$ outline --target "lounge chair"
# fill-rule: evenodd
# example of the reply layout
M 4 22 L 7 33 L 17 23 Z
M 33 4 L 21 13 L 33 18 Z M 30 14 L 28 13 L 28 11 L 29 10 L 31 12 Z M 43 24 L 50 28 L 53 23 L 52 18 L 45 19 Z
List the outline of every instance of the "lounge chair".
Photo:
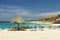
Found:
M 30 31 L 33 31 L 33 27 L 30 27 Z
M 44 30 L 44 26 L 39 26 L 39 30 L 43 31 Z
M 52 26 L 48 26 L 49 30 L 53 27 Z
M 60 26 L 56 27 L 59 29 L 60 29 Z
M 37 31 L 37 26 L 34 26 L 34 31 Z

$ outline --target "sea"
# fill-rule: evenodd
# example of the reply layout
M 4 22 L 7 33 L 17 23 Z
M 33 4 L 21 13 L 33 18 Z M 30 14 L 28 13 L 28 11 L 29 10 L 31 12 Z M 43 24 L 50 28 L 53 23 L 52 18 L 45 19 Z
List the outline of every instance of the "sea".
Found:
M 14 23 L 13 24 L 11 23 L 0 23 L 0 29 L 2 29 L 2 30 L 14 27 L 18 27 L 18 24 Z M 19 27 L 26 27 L 27 26 L 32 27 L 36 26 L 38 28 L 40 26 L 49 27 L 46 25 L 38 25 L 35 23 L 27 22 L 24 24 L 19 24 Z
M 18 27 L 18 24 L 14 23 L 13 24 L 11 23 L 0 23 L 0 29 L 7 29 L 13 27 Z M 35 23 L 30 23 L 28 22 L 24 24 L 19 24 L 19 27 L 24 27 L 29 26 L 30 27 L 35 25 Z

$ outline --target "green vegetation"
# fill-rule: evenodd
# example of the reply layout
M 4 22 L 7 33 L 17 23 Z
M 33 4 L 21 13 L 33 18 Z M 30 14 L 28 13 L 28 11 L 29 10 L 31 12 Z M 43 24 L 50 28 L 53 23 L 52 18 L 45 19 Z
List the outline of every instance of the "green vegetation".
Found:
M 60 18 L 60 14 L 59 15 L 58 13 L 57 18 Z
M 58 14 L 58 15 L 54 17 L 55 16 L 53 16 L 49 18 L 42 18 L 38 20 L 45 22 L 43 21 L 51 22 L 52 22 L 52 21 L 55 17 L 56 19 L 60 18 L 60 14 Z
M 26 29 L 30 29 L 30 27 L 28 26 L 26 26 Z
M 53 18 L 52 17 L 50 18 L 44 18 L 38 20 L 43 21 L 51 22 Z
M 20 27 L 19 28 L 20 31 L 25 31 L 26 29 L 30 29 L 30 27 L 28 26 L 24 27 L 24 26 Z M 9 32 L 10 31 L 18 31 L 18 27 L 14 27 L 10 28 Z

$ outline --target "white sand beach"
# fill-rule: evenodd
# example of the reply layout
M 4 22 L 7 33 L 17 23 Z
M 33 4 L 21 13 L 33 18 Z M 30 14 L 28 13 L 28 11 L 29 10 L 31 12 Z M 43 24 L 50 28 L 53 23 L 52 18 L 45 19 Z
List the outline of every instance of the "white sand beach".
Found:
M 60 40 L 60 30 L 47 30 L 45 31 L 0 31 L 0 40 Z

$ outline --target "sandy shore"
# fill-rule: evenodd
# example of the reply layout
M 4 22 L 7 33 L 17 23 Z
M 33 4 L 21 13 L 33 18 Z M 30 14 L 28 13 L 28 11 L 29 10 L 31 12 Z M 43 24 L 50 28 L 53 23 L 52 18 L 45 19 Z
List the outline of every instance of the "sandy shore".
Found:
M 60 40 L 60 30 L 48 30 L 46 31 L 0 31 L 0 40 Z

